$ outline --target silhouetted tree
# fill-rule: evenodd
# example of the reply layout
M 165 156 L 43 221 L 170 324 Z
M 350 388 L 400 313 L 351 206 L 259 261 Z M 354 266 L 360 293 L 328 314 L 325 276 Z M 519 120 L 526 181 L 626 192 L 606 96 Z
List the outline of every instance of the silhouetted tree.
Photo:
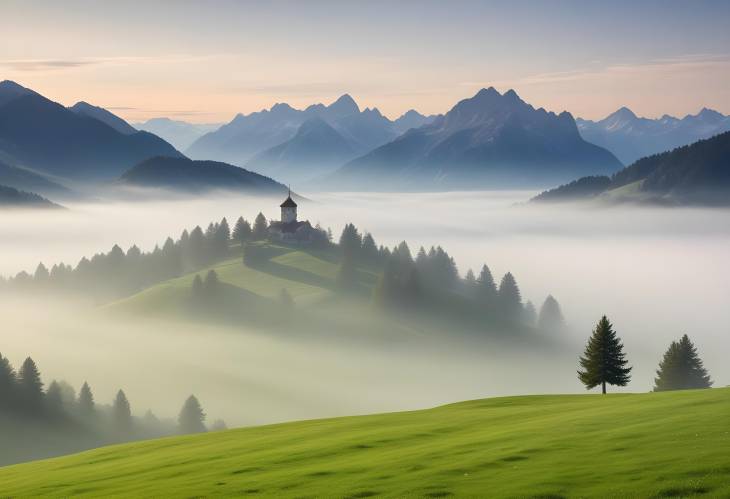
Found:
M 369 263 L 377 262 L 379 258 L 379 254 L 378 249 L 373 237 L 370 233 L 367 233 L 363 236 L 362 241 L 361 252 L 363 260 Z
M 713 384 L 699 356 L 696 348 L 686 334 L 677 342 L 673 340 L 659 365 L 654 391 L 694 389 L 710 388 Z
M 239 217 L 234 227 L 233 234 L 232 236 L 233 240 L 241 244 L 241 245 L 251 239 L 252 234 L 252 230 L 250 224 L 243 217 Z
M 494 305 L 497 297 L 497 288 L 491 272 L 486 264 L 484 264 L 477 279 L 476 296 L 477 300 L 484 305 Z
M 204 422 L 206 416 L 198 400 L 194 395 L 190 395 L 183 405 L 178 418 L 180 432 L 184 434 L 197 433 L 205 432 L 206 428 Z
M 0 409 L 7 409 L 14 408 L 16 401 L 16 385 L 17 381 L 15 371 L 7 358 L 0 355 Z
M 352 259 L 354 265 L 354 260 L 360 257 L 362 245 L 362 237 L 356 227 L 351 223 L 345 225 L 339 240 L 339 246 L 343 259 L 348 258 Z
M 252 240 L 263 240 L 267 238 L 268 232 L 268 223 L 264 215 L 260 212 L 255 219 L 252 234 Z
M 205 236 L 202 230 L 198 225 L 191 231 L 187 245 L 186 258 L 188 262 L 189 268 L 197 269 L 203 266 L 207 261 L 206 243 Z
M 224 258 L 228 255 L 229 247 L 229 242 L 231 238 L 231 232 L 226 218 L 224 217 L 216 228 L 214 239 L 214 251 L 215 257 L 219 259 Z
M 43 384 L 41 380 L 40 374 L 34 361 L 29 356 L 24 362 L 18 372 L 18 383 L 19 395 L 24 406 L 31 411 L 37 413 L 41 410 L 43 401 Z
M 503 277 L 499 287 L 498 296 L 499 309 L 502 316 L 505 320 L 516 322 L 522 318 L 522 310 L 521 295 L 515 279 L 509 271 Z
M 541 308 L 538 320 L 538 328 L 545 331 L 560 331 L 564 326 L 564 320 L 560 306 L 557 301 L 552 295 L 548 295 Z
M 216 271 L 211 269 L 208 272 L 203 283 L 203 289 L 205 296 L 210 297 L 215 296 L 219 291 L 220 287 L 220 283 Z
M 89 422 L 93 421 L 95 414 L 95 404 L 92 392 L 87 382 L 84 382 L 79 392 L 78 403 L 78 414 L 84 421 Z
M 124 392 L 120 389 L 117 393 L 112 408 L 112 423 L 114 433 L 119 437 L 124 438 L 128 438 L 131 433 L 133 424 L 132 420 L 130 404 Z
M 605 315 L 599 321 L 586 347 L 584 354 L 580 359 L 580 364 L 583 370 L 578 372 L 579 379 L 585 385 L 588 390 L 600 385 L 604 394 L 606 393 L 606 384 L 618 386 L 625 386 L 630 380 L 631 367 L 626 367 L 628 362 L 623 351 L 623 345 L 613 329 L 612 325 Z

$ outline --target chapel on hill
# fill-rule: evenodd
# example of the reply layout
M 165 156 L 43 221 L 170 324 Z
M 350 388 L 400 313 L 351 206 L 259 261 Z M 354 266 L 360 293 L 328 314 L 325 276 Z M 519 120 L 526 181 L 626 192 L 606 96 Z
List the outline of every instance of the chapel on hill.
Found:
M 289 190 L 288 198 L 280 205 L 281 211 L 280 221 L 271 221 L 269 227 L 269 238 L 273 241 L 294 244 L 309 244 L 327 237 L 325 232 L 312 226 L 308 220 L 302 221 L 297 221 L 297 205 L 291 196 L 291 190 Z

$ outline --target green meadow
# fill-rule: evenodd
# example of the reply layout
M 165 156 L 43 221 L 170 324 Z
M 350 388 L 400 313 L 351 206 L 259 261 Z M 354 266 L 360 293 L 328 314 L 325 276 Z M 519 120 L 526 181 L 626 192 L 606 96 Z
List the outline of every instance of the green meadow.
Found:
M 116 496 L 193 497 L 222 495 L 288 497 L 445 497 L 454 496 L 554 498 L 569 497 L 730 497 L 730 388 L 695 391 L 637 394 L 528 396 L 470 401 L 419 411 L 306 421 L 169 438 L 102 448 L 71 456 L 0 468 L 0 490 L 3 496 Z

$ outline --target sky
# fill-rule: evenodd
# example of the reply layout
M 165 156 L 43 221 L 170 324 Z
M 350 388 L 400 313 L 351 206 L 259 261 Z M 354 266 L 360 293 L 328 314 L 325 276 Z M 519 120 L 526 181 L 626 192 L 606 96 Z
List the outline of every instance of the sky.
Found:
M 447 112 L 459 99 L 468 98 L 481 88 L 492 86 L 503 92 L 513 87 L 526 102 L 557 112 L 567 110 L 577 117 L 599 119 L 625 105 L 641 116 L 683 115 L 708 107 L 730 115 L 730 1 L 543 1 L 525 2 L 351 1 L 145 1 L 105 2 L 76 0 L 50 1 L 3 0 L 0 4 L 0 80 L 11 79 L 68 106 L 81 99 L 109 109 L 132 122 L 162 116 L 202 123 L 228 122 L 236 113 L 250 113 L 283 101 L 300 108 L 316 102 L 330 102 L 347 92 L 363 107 L 377 107 L 391 119 L 412 108 L 426 114 Z

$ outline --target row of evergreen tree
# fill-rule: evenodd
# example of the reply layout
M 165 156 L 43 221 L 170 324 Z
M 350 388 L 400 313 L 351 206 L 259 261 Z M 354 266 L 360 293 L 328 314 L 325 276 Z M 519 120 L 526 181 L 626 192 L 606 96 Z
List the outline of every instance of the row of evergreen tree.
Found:
M 0 290 L 4 287 L 16 290 L 73 290 L 101 301 L 127 295 L 154 284 L 207 266 L 230 256 L 232 243 L 242 245 L 250 241 L 262 240 L 267 237 L 268 223 L 264 215 L 260 212 L 252 225 L 242 217 L 238 219 L 232 231 L 225 217 L 219 222 L 211 222 L 205 231 L 199 226 L 185 231 L 175 240 L 169 236 L 161 246 L 157 245 L 152 251 L 142 252 L 135 244 L 125 252 L 115 244 L 108 253 L 99 253 L 90 258 L 83 257 L 75 267 L 62 263 L 53 265 L 50 269 L 41 261 L 33 274 L 22 271 L 10 279 L 0 278 Z
M 29 424 L 61 427 L 70 424 L 98 437 L 100 443 L 126 441 L 142 438 L 150 438 L 178 433 L 186 434 L 208 431 L 204 424 L 206 417 L 197 398 L 193 395 L 187 398 L 178 416 L 177 424 L 159 419 L 150 411 L 140 418 L 133 418 L 129 401 L 123 389 L 118 391 L 111 405 L 97 405 L 89 383 L 84 382 L 77 396 L 73 387 L 66 382 L 53 380 L 45 390 L 39 369 L 33 359 L 28 357 L 16 372 L 7 358 L 0 355 L 0 415 L 24 421 Z M 212 430 L 225 429 L 225 422 L 218 420 L 211 425 Z
M 519 287 L 512 273 L 507 272 L 497 285 L 488 266 L 483 264 L 478 278 L 470 268 L 462 280 L 454 259 L 440 246 L 431 247 L 428 251 L 422 246 L 414 259 L 407 243 L 403 241 L 391 250 L 383 245 L 378 247 L 371 233 L 362 234 L 352 223 L 345 225 L 339 240 L 339 250 L 342 258 L 337 278 L 338 284 L 343 288 L 355 288 L 357 284 L 356 268 L 361 265 L 378 267 L 383 270 L 373 295 L 374 303 L 384 307 L 411 308 L 418 306 L 426 295 L 432 295 L 434 291 L 459 293 L 474 301 L 484 314 L 507 323 L 535 326 L 545 331 L 559 331 L 565 326 L 560 306 L 553 296 L 549 295 L 542 304 L 539 315 L 531 301 L 523 302 Z
M 601 385 L 602 393 L 606 394 L 606 385 L 625 386 L 630 382 L 632 366 L 628 366 L 624 346 L 607 317 L 602 316 L 588 341 L 584 354 L 579 359 L 581 369 L 577 372 L 580 380 L 589 390 Z M 679 340 L 671 343 L 660 362 L 654 383 L 654 391 L 661 391 L 710 388 L 713 383 L 695 347 L 686 334 Z

